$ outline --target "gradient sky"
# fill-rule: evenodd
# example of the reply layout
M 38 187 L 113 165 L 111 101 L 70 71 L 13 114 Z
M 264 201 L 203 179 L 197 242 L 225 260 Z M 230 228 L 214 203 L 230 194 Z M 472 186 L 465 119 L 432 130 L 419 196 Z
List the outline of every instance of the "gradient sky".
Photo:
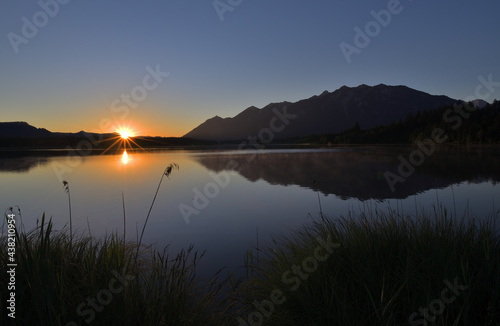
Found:
M 343 85 L 377 84 L 404 85 L 433 94 L 442 94 L 461 99 L 473 95 L 479 82 L 477 77 L 492 74 L 494 81 L 500 81 L 499 0 L 474 1 L 456 0 L 401 0 L 398 14 L 393 14 L 389 23 L 348 63 L 340 48 L 341 41 L 354 45 L 355 27 L 365 28 L 366 24 L 374 20 L 370 12 L 385 9 L 394 1 L 326 0 L 301 1 L 297 0 L 221 0 L 222 3 L 240 4 L 225 12 L 221 21 L 212 0 L 87 0 L 72 0 L 60 6 L 58 12 L 45 22 L 38 1 L 3 0 L 0 5 L 0 121 L 22 121 L 54 131 L 75 132 L 82 130 L 108 132 L 100 128 L 102 119 L 112 119 L 116 124 L 129 125 L 142 135 L 181 136 L 209 118 L 217 115 L 224 117 L 234 116 L 251 105 L 262 107 L 271 102 L 295 101 L 339 88 Z M 141 85 L 148 65 L 154 69 L 157 65 L 169 75 L 127 114 L 113 112 L 111 106 L 114 100 Z M 35 17 L 40 25 L 37 34 L 26 39 L 28 44 L 18 44 L 18 54 L 14 50 L 8 35 L 14 33 L 22 37 L 23 17 L 32 23 Z M 500 99 L 500 89 L 486 100 Z

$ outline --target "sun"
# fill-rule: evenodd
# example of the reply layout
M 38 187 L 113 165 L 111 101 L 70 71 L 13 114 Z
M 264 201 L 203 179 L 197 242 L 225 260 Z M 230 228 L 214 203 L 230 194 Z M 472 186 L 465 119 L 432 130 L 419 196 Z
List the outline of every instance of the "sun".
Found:
M 117 131 L 122 139 L 126 140 L 134 136 L 131 130 L 126 128 L 122 128 Z
M 107 138 L 106 141 L 110 140 L 110 144 L 111 143 L 103 153 L 105 153 L 110 150 L 121 150 L 121 149 L 125 150 L 129 149 L 138 148 L 143 149 L 137 141 L 144 139 L 137 135 L 137 131 L 133 129 L 130 125 L 124 126 L 117 123 L 113 128 L 112 137 Z M 126 153 L 123 162 L 128 162 L 127 155 Z

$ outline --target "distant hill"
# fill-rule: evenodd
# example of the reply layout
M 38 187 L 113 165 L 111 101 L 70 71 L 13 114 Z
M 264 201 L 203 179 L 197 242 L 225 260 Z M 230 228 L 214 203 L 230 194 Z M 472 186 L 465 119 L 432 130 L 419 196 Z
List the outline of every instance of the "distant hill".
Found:
M 351 128 L 358 123 L 360 128 L 365 129 L 380 125 L 386 125 L 403 119 L 410 113 L 414 114 L 419 111 L 430 110 L 438 107 L 450 105 L 458 101 L 446 96 L 431 95 L 405 86 L 389 86 L 382 84 L 374 86 L 362 85 L 355 87 L 344 86 L 333 92 L 325 91 L 320 95 L 293 103 L 288 102 L 272 103 L 261 109 L 251 106 L 233 118 L 223 118 L 216 116 L 206 121 L 188 133 L 184 137 L 196 139 L 223 141 L 245 139 L 249 136 L 258 136 L 259 130 L 269 127 L 271 121 L 276 115 L 276 111 L 283 113 L 285 109 L 287 114 L 295 116 L 283 130 L 274 134 L 275 139 L 283 139 L 306 136 L 316 134 L 335 134 Z M 277 126 L 282 126 L 277 122 Z
M 88 149 L 88 141 L 92 142 L 91 148 L 97 150 L 123 150 L 123 142 L 117 142 L 119 135 L 116 133 L 90 133 L 83 131 L 75 133 L 70 133 L 52 132 L 42 128 L 37 128 L 25 122 L 0 122 L 0 149 L 57 149 L 76 148 L 81 148 Z M 156 148 L 180 146 L 198 146 L 213 145 L 211 142 L 186 138 L 174 137 L 147 137 L 134 137 L 134 141 L 131 147 L 150 148 Z
M 9 138 L 19 138 L 24 137 L 22 138 L 39 137 L 49 137 L 53 136 L 53 133 L 43 128 L 37 128 L 28 124 L 27 122 L 0 122 L 0 137 Z
M 19 121 L 17 122 L 0 122 L 0 138 L 39 138 L 62 137 L 87 137 L 101 135 L 97 133 L 89 133 L 82 130 L 82 131 L 76 133 L 72 133 L 52 132 L 44 128 L 38 128 L 31 125 L 26 122 Z M 109 134 L 101 134 L 104 135 L 111 135 Z

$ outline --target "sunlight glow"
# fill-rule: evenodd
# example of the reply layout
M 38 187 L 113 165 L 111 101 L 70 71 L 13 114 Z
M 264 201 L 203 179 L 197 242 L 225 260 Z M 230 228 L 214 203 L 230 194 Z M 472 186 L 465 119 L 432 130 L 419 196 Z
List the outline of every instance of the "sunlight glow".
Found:
M 126 128 L 122 128 L 117 131 L 120 135 L 122 139 L 127 139 L 131 137 L 133 137 L 133 133 L 130 129 Z
M 103 152 L 103 154 L 112 149 L 122 149 L 125 151 L 128 149 L 137 148 L 143 149 L 140 144 L 135 141 L 138 140 L 144 141 L 144 137 L 137 136 L 135 131 L 129 127 L 125 127 L 118 125 L 114 129 L 114 133 L 113 137 L 110 137 L 104 140 L 110 143 L 107 147 Z M 127 164 L 130 160 L 127 153 L 125 152 L 123 154 L 122 163 Z

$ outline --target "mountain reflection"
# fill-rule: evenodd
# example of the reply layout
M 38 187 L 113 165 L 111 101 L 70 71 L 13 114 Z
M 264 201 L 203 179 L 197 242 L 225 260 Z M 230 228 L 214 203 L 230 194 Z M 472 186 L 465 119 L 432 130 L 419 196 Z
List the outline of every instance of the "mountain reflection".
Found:
M 496 183 L 500 180 L 500 161 L 499 150 L 493 147 L 481 146 L 483 147 L 443 147 L 425 159 L 425 163 L 416 168 L 415 172 L 403 182 L 396 185 L 396 190 L 392 192 L 384 176 L 384 172 L 389 171 L 396 173 L 399 164 L 398 155 L 407 159 L 412 149 L 404 147 L 369 147 L 330 151 L 286 151 L 269 153 L 265 151 L 244 154 L 244 152 L 220 155 L 207 154 L 196 156 L 196 160 L 208 169 L 217 172 L 227 169 L 227 166 L 237 166 L 233 170 L 252 182 L 262 179 L 272 184 L 285 185 L 297 185 L 327 194 L 333 194 L 344 199 L 355 198 L 362 200 L 373 199 L 382 200 L 392 198 L 402 199 L 430 189 L 443 188 L 463 182 L 479 183 L 488 181 Z
M 0 151 L 0 172 L 5 172 L 24 173 L 36 167 L 48 164 L 52 158 L 61 157 L 83 156 L 75 154 L 75 152 L 69 152 L 66 150 L 36 150 L 26 151 L 22 150 L 14 151 Z M 119 153 L 122 155 L 122 163 L 127 164 L 130 160 L 127 154 L 116 151 L 110 151 L 105 155 L 115 155 Z M 103 151 L 92 151 L 89 155 L 93 156 L 98 155 L 102 155 Z
M 48 163 L 49 158 L 36 155 L 31 155 L 11 153 L 0 153 L 0 172 L 19 172 L 17 173 L 27 172 L 34 167 L 43 165 Z

